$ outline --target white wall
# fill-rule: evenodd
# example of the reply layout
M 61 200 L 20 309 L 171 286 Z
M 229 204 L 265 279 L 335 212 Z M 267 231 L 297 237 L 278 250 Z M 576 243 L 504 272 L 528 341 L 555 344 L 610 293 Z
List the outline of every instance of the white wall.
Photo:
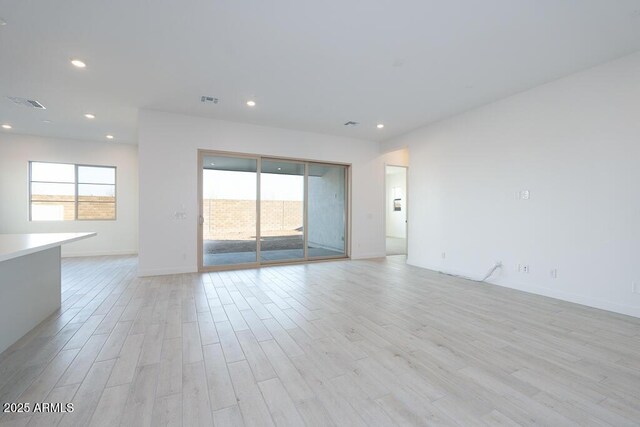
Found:
M 387 166 L 386 183 L 386 236 L 391 237 L 402 238 L 406 237 L 407 201 L 406 174 L 406 169 L 392 166 Z M 401 211 L 394 211 L 394 202 L 396 194 L 401 197 Z M 398 189 L 399 195 L 394 193 L 394 189 Z
M 385 255 L 383 208 L 384 200 L 384 168 L 385 156 L 381 155 L 378 144 L 368 141 L 238 123 L 146 110 L 139 112 L 140 234 L 139 274 L 146 275 L 197 271 L 197 219 L 198 211 L 197 180 L 198 173 L 197 150 L 203 149 L 260 154 L 326 161 L 352 163 L 352 258 L 380 257 Z M 185 214 L 176 216 L 176 211 Z
M 66 245 L 62 249 L 62 256 L 81 256 L 137 253 L 138 188 L 137 181 L 137 149 L 135 145 L 55 139 L 24 135 L 19 135 L 3 132 L 0 136 L 0 233 L 5 234 L 16 233 L 71 232 L 93 231 L 99 234 L 95 237 Z M 117 221 L 47 221 L 29 222 L 29 161 L 62 162 L 113 166 L 117 166 Z
M 640 57 L 638 53 L 537 88 L 418 130 L 386 144 L 387 148 L 408 147 L 410 154 L 409 194 L 409 264 L 479 278 L 499 259 L 506 266 L 494 283 L 640 317 L 640 294 L 632 292 L 632 282 L 640 283 L 640 171 Z M 520 190 L 530 190 L 530 200 L 519 200 L 516 196 Z M 530 273 L 520 273 L 515 270 L 518 263 L 530 265 Z M 551 269 L 557 269 L 557 279 L 551 278 Z

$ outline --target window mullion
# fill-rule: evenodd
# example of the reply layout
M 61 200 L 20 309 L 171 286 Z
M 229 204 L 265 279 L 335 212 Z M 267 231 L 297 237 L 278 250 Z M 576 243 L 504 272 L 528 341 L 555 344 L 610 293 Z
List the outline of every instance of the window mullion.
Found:
M 78 182 L 79 178 L 78 173 L 78 166 L 76 163 L 75 168 L 75 216 L 74 220 L 78 221 L 78 204 L 79 200 L 78 187 Z
M 33 194 L 32 185 L 33 187 L 32 179 L 32 161 L 29 161 L 29 220 L 31 223 L 32 219 L 32 212 L 33 201 L 32 199 L 33 197 L 32 192 Z
M 73 203 L 71 212 L 74 216 L 69 220 L 80 221 L 80 185 L 91 187 L 87 189 L 88 195 L 96 191 L 96 197 L 88 196 L 84 203 L 88 204 L 88 210 L 82 219 L 97 220 L 105 219 L 116 220 L 117 189 L 116 166 L 92 166 L 70 163 L 36 162 L 45 164 L 58 165 L 66 165 L 74 171 L 71 181 L 55 181 L 62 175 L 58 175 L 56 170 L 43 169 L 39 172 L 38 181 L 34 181 L 34 161 L 29 161 L 28 206 L 29 221 L 34 221 L 34 192 L 33 188 L 36 184 L 40 186 L 38 192 L 48 197 L 40 198 L 37 202 L 39 206 L 58 206 L 62 207 L 62 216 L 47 214 L 38 219 L 44 221 L 65 220 L 65 215 L 68 215 L 68 204 Z M 103 182 L 91 182 L 91 176 L 87 177 L 88 182 L 80 182 L 80 168 L 101 168 L 110 169 L 113 183 Z M 69 185 L 72 185 L 72 195 L 73 199 L 69 202 L 68 193 Z M 62 172 L 68 177 L 69 168 Z M 55 195 L 59 196 L 56 198 L 49 197 Z M 111 206 L 103 209 L 102 206 Z M 53 179 L 49 182 L 47 178 Z M 107 196 L 103 200 L 102 196 Z M 94 207 L 99 208 L 95 211 Z

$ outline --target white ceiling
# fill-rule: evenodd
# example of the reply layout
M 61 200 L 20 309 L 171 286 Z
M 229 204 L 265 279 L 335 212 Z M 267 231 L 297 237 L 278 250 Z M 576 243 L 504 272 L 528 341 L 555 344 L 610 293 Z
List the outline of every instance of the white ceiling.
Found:
M 60 0 L 54 1 L 0 0 L 0 15 L 8 24 L 0 27 L 0 122 L 11 122 L 12 132 L 103 141 L 106 133 L 115 134 L 116 141 L 135 143 L 138 108 L 147 108 L 252 123 L 358 137 L 380 141 L 432 122 L 640 49 L 640 0 L 360 0 L 311 1 L 295 0 Z M 31 110 L 13 104 L 6 96 L 34 98 L 48 107 L 46 111 Z M 68 63 L 71 57 L 82 58 L 89 66 L 78 71 Z M 200 104 L 202 94 L 221 98 L 218 105 Z M 354 129 L 342 126 L 348 119 L 362 123 Z M 244 103 L 253 97 L 258 105 L 251 110 Z M 91 122 L 82 115 L 91 111 L 98 117 Z M 384 130 L 376 129 L 376 122 L 385 122 Z

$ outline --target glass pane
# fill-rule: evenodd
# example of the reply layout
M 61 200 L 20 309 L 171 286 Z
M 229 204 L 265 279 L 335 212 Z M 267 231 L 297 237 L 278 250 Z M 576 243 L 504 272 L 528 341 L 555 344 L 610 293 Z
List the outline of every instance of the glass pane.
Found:
M 115 184 L 115 168 L 111 167 L 104 167 L 82 166 L 78 166 L 78 182 L 81 183 L 104 184 Z
M 78 219 L 83 220 L 114 220 L 116 217 L 116 207 L 115 203 L 87 202 L 78 201 Z
M 115 185 L 102 185 L 82 184 L 78 184 L 78 202 L 106 202 L 115 203 Z
M 31 221 L 70 221 L 75 219 L 75 202 L 45 202 L 35 201 L 31 203 Z
M 75 184 L 47 183 L 39 183 L 35 182 L 31 184 L 31 195 L 32 201 L 69 201 L 73 202 L 75 199 Z
M 75 166 L 71 164 L 51 163 L 33 162 L 31 164 L 31 181 L 60 182 L 75 183 Z
M 340 166 L 317 164 L 309 164 L 308 193 L 308 257 L 322 257 L 345 256 L 346 191 L 346 166 Z
M 260 220 L 261 248 L 261 262 L 278 261 L 304 258 L 304 235 L 303 231 L 304 215 L 304 164 L 281 161 L 262 160 L 261 169 L 261 216 Z
M 202 166 L 203 180 L 202 194 L 203 202 L 203 266 L 210 266 L 255 263 L 257 258 L 257 159 L 252 159 L 216 156 L 205 156 Z

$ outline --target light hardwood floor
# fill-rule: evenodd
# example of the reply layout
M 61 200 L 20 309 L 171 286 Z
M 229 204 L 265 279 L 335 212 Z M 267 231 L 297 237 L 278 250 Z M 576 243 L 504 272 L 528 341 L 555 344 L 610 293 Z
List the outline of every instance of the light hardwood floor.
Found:
M 257 425 L 332 425 L 355 426 L 382 425 L 464 425 L 628 426 L 640 424 L 640 320 L 490 285 L 471 282 L 404 265 L 402 257 L 375 261 L 345 261 L 228 272 L 137 278 L 135 257 L 106 257 L 63 260 L 63 309 L 0 356 L 0 402 L 74 402 L 73 414 L 1 414 L 0 426 L 66 426 Z

